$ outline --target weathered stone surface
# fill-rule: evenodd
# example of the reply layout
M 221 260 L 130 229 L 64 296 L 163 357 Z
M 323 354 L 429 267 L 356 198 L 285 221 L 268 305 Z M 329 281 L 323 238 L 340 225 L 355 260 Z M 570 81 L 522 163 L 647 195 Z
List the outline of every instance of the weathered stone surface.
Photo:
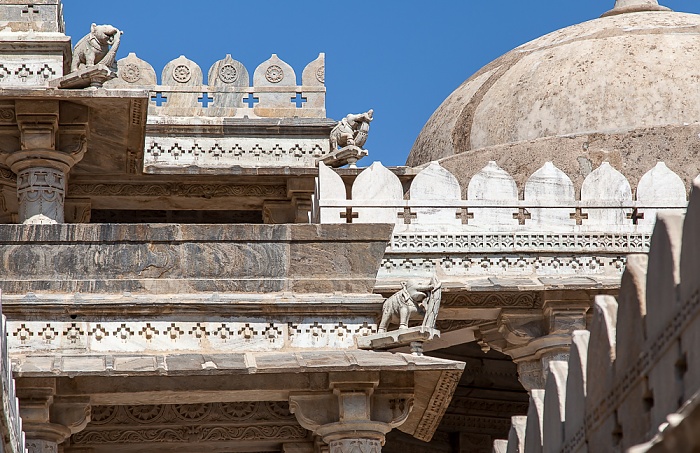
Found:
M 616 356 L 616 329 L 618 304 L 613 296 L 596 296 L 595 303 L 590 329 L 591 333 L 588 348 L 588 356 L 586 384 L 586 395 L 585 412 L 587 417 L 591 417 L 591 425 L 587 426 L 586 435 L 588 442 L 588 448 L 590 452 L 606 451 L 613 442 L 613 433 L 615 429 L 615 424 L 614 414 L 606 413 L 604 403 L 607 396 L 614 383 L 614 363 Z
M 511 420 L 511 428 L 509 432 L 507 453 L 525 453 L 525 434 L 527 422 L 527 416 L 513 416 Z
M 416 165 L 460 153 L 500 144 L 521 142 L 542 137 L 567 136 L 591 133 L 613 133 L 655 126 L 678 125 L 696 122 L 699 114 L 697 105 L 684 94 L 692 91 L 694 85 L 692 61 L 697 60 L 698 38 L 694 31 L 700 22 L 698 16 L 691 14 L 660 12 L 646 12 L 642 14 L 622 14 L 586 22 L 557 31 L 521 46 L 484 67 L 457 89 L 435 112 L 419 136 L 408 159 L 408 165 Z M 535 159 L 530 152 L 523 154 L 532 171 L 546 159 Z M 670 65 L 666 62 L 679 53 L 688 56 L 678 65 Z M 644 99 L 655 99 L 659 108 L 652 113 Z M 658 82 L 650 86 L 645 80 L 649 77 Z M 676 150 L 685 155 L 684 148 L 679 144 Z M 575 158 L 571 155 L 561 159 L 570 159 L 575 165 Z M 645 71 L 629 71 L 644 66 Z M 620 106 L 619 99 L 628 100 Z
M 399 211 L 396 207 L 390 207 L 403 201 L 403 189 L 399 178 L 379 162 L 374 162 L 371 166 L 362 171 L 353 184 L 351 194 L 351 199 L 360 203 L 367 201 L 386 203 L 389 207 L 365 208 L 356 208 L 357 218 L 352 223 L 373 223 L 378 222 L 395 224 L 399 222 L 397 215 Z
M 436 162 L 432 162 L 429 166 L 423 169 L 412 181 L 409 194 L 412 201 L 442 202 L 460 200 L 462 192 L 459 184 L 456 178 Z M 440 229 L 439 225 L 449 228 L 463 224 L 453 210 L 438 208 L 421 208 L 416 210 L 416 219 L 411 223 L 433 231 Z
M 524 452 L 531 453 L 542 453 L 542 430 L 544 403 L 545 392 L 544 389 L 534 389 L 530 391 L 530 398 L 525 433 Z
M 585 444 L 585 414 L 587 387 L 587 373 L 588 351 L 590 332 L 586 330 L 573 331 L 566 384 L 566 399 L 564 429 L 564 444 L 570 446 Z
M 496 162 L 489 162 L 483 169 L 470 180 L 467 189 L 467 200 L 479 200 L 501 202 L 514 201 L 518 200 L 518 189 L 515 181 L 511 175 L 497 165 Z M 469 223 L 476 227 L 494 226 L 505 227 L 518 225 L 518 221 L 513 218 L 513 209 L 503 208 L 477 208 L 473 210 L 474 212 L 474 219 Z
M 550 162 L 546 162 L 542 167 L 530 176 L 524 187 L 524 200 L 528 201 L 546 203 L 571 201 L 575 201 L 575 189 L 570 178 Z M 575 220 L 570 217 L 571 209 L 539 209 L 535 208 L 529 211 L 533 222 L 529 222 L 529 228 L 540 228 L 550 230 L 562 229 L 576 224 Z
M 137 292 L 149 291 L 155 294 L 209 291 L 273 292 L 286 290 L 300 292 L 371 292 L 375 275 L 392 227 L 352 225 L 327 226 L 297 225 L 276 226 L 260 225 L 126 225 L 104 224 L 100 225 L 56 225 L 28 226 L 0 225 L 3 282 L 2 287 L 6 294 L 19 294 L 29 292 Z
M 656 202 L 661 203 L 667 202 L 674 203 L 683 203 L 687 201 L 685 185 L 682 179 L 675 173 L 668 168 L 664 162 L 658 162 L 654 167 L 642 176 L 637 187 L 636 194 L 636 199 L 643 202 L 650 203 Z M 652 224 L 656 222 L 656 216 L 659 211 L 654 209 L 647 209 L 643 212 L 644 218 L 639 220 L 639 224 Z
M 625 176 L 614 168 L 607 162 L 603 162 L 599 167 L 588 175 L 581 186 L 581 201 L 632 201 L 631 187 Z M 626 211 L 622 209 L 592 209 L 584 211 L 588 217 L 584 222 L 586 228 L 594 230 L 616 230 L 624 231 L 626 222 Z
M 543 447 L 542 451 L 545 453 L 559 453 L 563 444 L 565 436 L 564 428 L 565 416 L 567 382 L 568 366 L 567 362 L 554 360 L 549 363 L 549 370 L 545 387 L 545 394 L 543 406 Z

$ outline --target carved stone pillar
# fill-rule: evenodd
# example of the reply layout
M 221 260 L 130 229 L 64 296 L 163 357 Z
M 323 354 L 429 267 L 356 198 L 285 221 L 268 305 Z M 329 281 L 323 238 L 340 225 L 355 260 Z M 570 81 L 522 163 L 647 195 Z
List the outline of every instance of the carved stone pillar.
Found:
M 525 390 L 543 389 L 549 369 L 549 364 L 555 360 L 568 361 L 573 330 L 586 329 L 586 313 L 591 305 L 591 296 L 584 291 L 553 291 L 545 294 L 543 307 L 540 313 L 531 311 L 503 310 L 497 321 L 480 327 L 481 340 L 483 344 L 509 355 L 518 366 L 519 379 Z
M 19 149 L 2 155 L 2 160 L 17 176 L 17 193 L 19 205 L 19 222 L 28 224 L 64 222 L 64 206 L 68 171 L 81 160 L 86 150 L 88 113 L 87 107 L 66 102 L 52 101 L 16 101 L 15 105 L 17 125 L 20 133 Z M 67 118 L 67 124 L 62 123 L 62 118 Z
M 322 438 L 329 447 L 329 453 L 380 453 L 385 440 L 385 435 L 393 428 L 399 426 L 408 418 L 413 402 L 412 393 L 401 389 L 388 391 L 378 390 L 379 376 L 375 373 L 361 373 L 345 374 L 331 375 L 331 391 L 325 392 L 290 394 L 290 409 L 302 426 Z
M 31 379 L 33 380 L 18 381 L 17 394 L 20 401 L 20 413 L 26 438 L 28 453 L 58 453 L 60 444 L 73 434 L 82 430 L 90 420 L 90 402 L 88 397 L 65 397 L 55 396 L 55 381 L 51 379 Z

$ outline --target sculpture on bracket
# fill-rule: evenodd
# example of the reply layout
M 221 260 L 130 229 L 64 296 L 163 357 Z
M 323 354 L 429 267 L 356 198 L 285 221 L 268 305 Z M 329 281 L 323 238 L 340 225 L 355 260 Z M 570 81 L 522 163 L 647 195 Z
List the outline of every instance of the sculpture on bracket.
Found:
M 412 318 L 423 316 L 422 328 L 434 329 L 441 301 L 441 282 L 434 275 L 428 284 L 421 283 L 416 281 L 402 282 L 402 289 L 385 300 L 382 312 L 382 318 L 378 329 L 380 333 L 386 332 L 390 322 L 399 322 L 399 330 L 405 330 L 409 328 L 409 323 Z
M 73 72 L 99 64 L 104 65 L 115 71 L 115 58 L 120 42 L 121 36 L 123 32 L 110 25 L 97 25 L 93 22 L 90 32 L 77 43 L 74 49 L 71 67 L 71 72 Z
M 344 165 L 348 165 L 352 168 L 356 168 L 356 162 L 367 155 L 368 151 L 362 148 L 367 140 L 370 124 L 373 119 L 373 110 L 371 109 L 365 113 L 355 114 L 349 114 L 336 124 L 330 133 L 331 153 L 327 156 L 321 159 L 326 165 L 333 167 L 338 167 Z

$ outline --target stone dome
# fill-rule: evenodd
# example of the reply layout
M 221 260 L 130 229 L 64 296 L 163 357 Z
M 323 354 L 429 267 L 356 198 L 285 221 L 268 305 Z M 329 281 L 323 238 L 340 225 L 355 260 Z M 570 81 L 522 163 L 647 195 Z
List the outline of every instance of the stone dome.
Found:
M 663 126 L 681 126 L 700 121 L 700 15 L 672 12 L 650 0 L 618 0 L 616 7 L 600 18 L 559 30 L 518 47 L 484 67 L 455 90 L 434 113 L 419 135 L 407 160 L 407 165 L 414 166 L 468 151 L 552 137 L 578 136 L 582 134 L 609 134 Z

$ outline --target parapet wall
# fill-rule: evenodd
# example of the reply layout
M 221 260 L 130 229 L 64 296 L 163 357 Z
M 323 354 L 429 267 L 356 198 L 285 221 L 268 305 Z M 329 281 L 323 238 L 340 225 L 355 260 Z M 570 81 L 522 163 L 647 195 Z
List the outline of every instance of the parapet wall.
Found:
M 255 118 L 325 118 L 325 56 L 322 52 L 318 58 L 306 65 L 299 82 L 293 68 L 274 54 L 266 61 L 257 66 L 251 75 L 244 65 L 229 55 L 213 64 L 209 69 L 206 84 L 202 70 L 198 64 L 182 55 L 164 66 L 159 85 L 154 67 L 131 52 L 127 57 L 118 61 L 118 77 L 106 83 L 105 88 L 144 88 L 151 91 L 149 116 Z
M 393 223 L 395 234 L 422 233 L 488 232 L 575 233 L 602 233 L 635 234 L 651 232 L 658 211 L 663 210 L 684 211 L 687 203 L 685 183 L 661 161 L 647 172 L 634 191 L 625 176 L 606 162 L 589 174 L 577 194 L 570 178 L 549 161 L 527 179 L 521 200 L 515 179 L 493 161 L 472 177 L 466 189 L 466 197 L 457 179 L 437 162 L 432 163 L 415 176 L 406 193 L 400 179 L 377 161 L 356 177 L 348 197 L 345 184 L 336 172 L 321 163 L 313 207 L 313 223 Z
M 574 331 L 569 361 L 551 363 L 545 389 L 531 392 L 531 409 L 527 418 L 514 417 L 509 443 L 498 442 L 494 451 L 521 452 L 603 452 L 622 451 L 653 438 L 650 442 L 633 448 L 629 452 L 696 452 L 700 445 L 696 432 L 699 409 L 700 371 L 700 281 L 697 277 L 700 260 L 700 179 L 695 180 L 686 217 L 673 213 L 660 214 L 653 233 L 649 255 L 632 255 L 623 276 L 619 297 L 597 296 L 589 331 Z

